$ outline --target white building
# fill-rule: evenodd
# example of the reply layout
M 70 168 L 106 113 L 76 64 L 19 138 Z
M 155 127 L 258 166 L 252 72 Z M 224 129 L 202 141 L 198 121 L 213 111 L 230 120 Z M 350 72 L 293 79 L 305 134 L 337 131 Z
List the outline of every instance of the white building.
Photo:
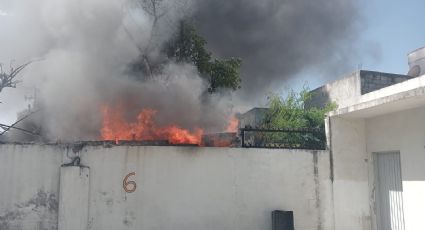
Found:
M 408 55 L 411 72 L 421 76 L 409 79 L 396 84 L 373 91 L 365 93 L 361 90 L 365 87 L 363 81 L 358 79 L 361 74 L 355 74 L 350 77 L 327 85 L 316 91 L 325 93 L 329 100 L 339 102 L 340 108 L 336 111 L 332 112 L 327 120 L 328 141 L 330 152 L 332 169 L 334 217 L 334 229 L 395 230 L 425 230 L 425 195 L 425 65 L 425 48 L 421 48 Z M 385 80 L 378 76 L 378 80 Z

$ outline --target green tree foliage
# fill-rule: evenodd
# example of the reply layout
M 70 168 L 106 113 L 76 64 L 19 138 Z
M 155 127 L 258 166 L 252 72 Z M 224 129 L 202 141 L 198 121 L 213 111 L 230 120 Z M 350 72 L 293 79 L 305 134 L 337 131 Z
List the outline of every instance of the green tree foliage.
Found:
M 237 58 L 221 59 L 216 59 L 212 60 L 212 54 L 205 48 L 207 41 L 198 34 L 194 26 L 187 20 L 182 20 L 179 25 L 179 29 L 175 35 L 167 44 L 165 48 L 165 52 L 169 58 L 174 60 L 179 63 L 191 63 L 195 65 L 202 77 L 207 78 L 210 84 L 209 92 L 215 92 L 221 88 L 231 89 L 235 90 L 240 88 L 240 74 L 241 60 Z
M 241 59 L 232 58 L 223 60 L 217 59 L 210 63 L 210 89 L 213 93 L 216 89 L 221 88 L 227 88 L 235 90 L 240 88 L 240 74 L 239 70 L 241 65 Z
M 197 67 L 199 72 L 203 74 L 208 74 L 210 66 L 211 53 L 206 50 L 205 46 L 207 43 L 205 39 L 198 35 L 194 27 L 185 20 L 182 20 L 179 25 L 179 28 L 172 39 L 166 44 L 165 50 L 168 57 L 173 59 L 177 62 L 182 63 L 180 62 L 193 63 Z
M 269 109 L 265 117 L 263 124 L 263 128 L 272 129 L 315 129 L 319 131 L 316 133 L 279 133 L 267 134 L 263 137 L 267 142 L 288 143 L 291 145 L 298 145 L 310 148 L 324 148 L 324 144 L 326 140 L 324 130 L 325 126 L 324 121 L 327 113 L 337 108 L 336 103 L 329 103 L 324 108 L 312 107 L 306 107 L 306 103 L 311 99 L 312 95 L 306 87 L 301 92 L 297 93 L 291 90 L 285 98 L 282 97 L 276 94 L 272 94 L 268 97 L 269 105 Z

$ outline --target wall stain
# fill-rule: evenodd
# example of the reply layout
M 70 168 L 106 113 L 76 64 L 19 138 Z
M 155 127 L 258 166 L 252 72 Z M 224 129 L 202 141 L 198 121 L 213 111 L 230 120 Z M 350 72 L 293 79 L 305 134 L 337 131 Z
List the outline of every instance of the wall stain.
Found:
M 0 230 L 17 230 L 26 229 L 21 226 L 31 225 L 30 229 L 49 230 L 57 230 L 58 202 L 55 194 L 39 190 L 35 196 L 29 200 L 15 205 L 15 207 L 11 210 L 7 210 L 4 214 L 0 213 Z
M 112 198 L 108 198 L 106 201 L 106 205 L 110 208 L 112 208 L 114 203 L 114 202 Z
M 317 151 L 313 151 L 313 162 L 314 168 L 313 168 L 315 187 L 315 191 L 316 205 L 315 203 L 316 208 L 318 211 L 318 215 L 317 220 L 318 224 L 317 226 L 317 230 L 321 230 L 322 222 L 321 217 L 320 194 L 320 181 L 319 177 L 318 158 L 318 153 Z
M 136 220 L 135 213 L 131 211 L 126 211 L 125 217 L 123 221 L 123 224 L 128 227 L 131 227 L 132 226 L 134 221 Z

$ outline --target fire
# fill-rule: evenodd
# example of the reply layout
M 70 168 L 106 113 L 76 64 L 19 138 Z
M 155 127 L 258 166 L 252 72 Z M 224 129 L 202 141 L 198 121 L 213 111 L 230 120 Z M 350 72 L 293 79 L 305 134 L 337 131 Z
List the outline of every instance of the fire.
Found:
M 176 124 L 161 126 L 156 123 L 155 118 L 158 113 L 156 110 L 149 108 L 142 109 L 135 118 L 133 122 L 127 121 L 125 106 L 119 105 L 115 106 L 102 106 L 103 123 L 100 131 L 102 140 L 113 140 L 117 142 L 122 141 L 147 141 L 164 140 L 171 144 L 195 144 L 200 146 L 231 147 L 237 139 L 236 135 L 239 123 L 239 121 L 234 114 L 229 118 L 225 133 L 217 133 L 204 135 L 204 130 L 200 128 L 196 128 L 192 130 L 185 129 Z
M 239 120 L 237 119 L 235 115 L 232 115 L 232 116 L 228 125 L 226 129 L 226 132 L 237 132 L 239 124 Z
M 103 125 L 101 131 L 101 139 L 104 140 L 148 140 L 146 141 L 155 140 L 166 140 L 172 144 L 196 144 L 201 145 L 203 133 L 204 133 L 203 129 L 197 128 L 193 131 L 191 131 L 182 128 L 175 124 L 173 124 L 163 127 L 158 126 L 155 122 L 155 116 L 158 111 L 148 108 L 144 109 L 139 113 L 135 122 L 129 123 L 124 118 L 124 110 L 119 108 L 112 108 L 108 106 L 103 106 L 102 110 L 103 120 Z

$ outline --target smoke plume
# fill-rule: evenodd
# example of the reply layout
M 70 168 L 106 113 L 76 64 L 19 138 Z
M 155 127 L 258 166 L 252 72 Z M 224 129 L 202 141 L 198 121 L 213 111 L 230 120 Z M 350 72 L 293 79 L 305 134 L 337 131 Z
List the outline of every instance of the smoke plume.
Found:
M 128 75 L 128 65 L 139 57 L 141 49 L 150 43 L 160 43 L 168 39 L 173 34 L 174 22 L 178 22 L 187 9 L 188 5 L 178 5 L 170 1 L 162 2 L 163 10 L 167 12 L 167 16 L 160 20 L 156 31 L 152 31 L 153 17 L 139 7 L 135 6 L 135 2 L 111 0 L 76 1 L 72 0 L 44 0 L 35 2 L 30 0 L 18 0 L 11 3 L 0 5 L 11 14 L 4 18 L 2 34 L 7 34 L 0 41 L 1 49 L 16 60 L 43 59 L 32 64 L 26 71 L 25 85 L 38 87 L 38 104 L 42 109 L 37 122 L 41 124 L 47 139 L 70 141 L 98 138 L 102 120 L 100 108 L 105 105 L 124 105 L 129 121 L 136 119 L 138 112 L 147 107 L 158 111 L 158 123 L 166 125 L 175 124 L 188 129 L 199 127 L 212 131 L 223 130 L 230 115 L 225 100 L 219 97 L 204 98 L 203 94 L 207 89 L 207 85 L 192 65 L 169 63 L 164 66 L 162 72 L 144 81 L 136 80 Z M 157 44 L 153 44 L 150 52 L 155 53 Z
M 198 27 L 206 38 L 211 49 L 219 56 L 230 57 L 234 56 L 242 58 L 243 62 L 242 96 L 251 101 L 263 96 L 269 90 L 275 90 L 288 80 L 292 78 L 302 71 L 316 69 L 314 78 L 318 76 L 317 72 L 330 72 L 337 76 L 343 65 L 350 64 L 357 35 L 360 16 L 358 6 L 360 1 L 344 0 L 260 0 L 198 0 L 195 12 L 195 16 Z M 343 66 L 342 71 L 348 71 Z M 328 75 L 327 79 L 334 77 Z
M 355 1 L 341 0 L 292 0 L 214 0 L 182 1 L 164 0 L 157 19 L 137 4 L 150 1 L 136 0 L 38 0 L 0 1 L 0 61 L 6 62 L 12 58 L 21 63 L 40 58 L 25 71 L 24 87 L 37 87 L 37 104 L 43 110 L 37 118 L 47 139 L 70 141 L 98 138 L 102 121 L 100 109 L 105 105 L 124 105 L 129 120 L 134 119 L 140 110 L 147 107 L 158 110 L 158 123 L 166 125 L 173 123 L 188 129 L 200 127 L 213 132 L 222 130 L 228 123 L 232 107 L 229 95 L 205 95 L 208 85 L 200 76 L 193 65 L 168 62 L 159 73 L 142 81 L 134 79 L 128 72 L 128 65 L 139 58 L 142 50 L 149 51 L 149 55 L 160 56 L 160 45 L 171 37 L 180 18 L 193 16 L 197 27 L 205 37 L 213 53 L 225 57 L 239 57 L 243 59 L 242 95 L 252 102 L 252 97 L 263 97 L 270 87 L 291 78 L 307 66 L 326 66 L 340 60 L 343 53 L 348 51 L 345 45 L 353 40 L 358 13 Z M 151 30 L 155 22 L 158 29 Z

